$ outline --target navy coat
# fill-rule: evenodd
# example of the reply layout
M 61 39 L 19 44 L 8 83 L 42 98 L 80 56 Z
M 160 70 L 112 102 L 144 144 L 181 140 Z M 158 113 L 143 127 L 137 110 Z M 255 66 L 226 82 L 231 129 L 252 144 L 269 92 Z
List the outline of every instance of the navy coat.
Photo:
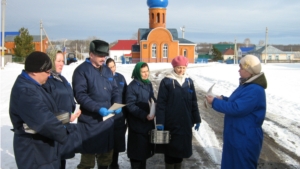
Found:
M 171 139 L 169 144 L 163 145 L 165 149 L 165 154 L 172 157 L 181 158 L 189 158 L 192 154 L 192 128 L 196 123 L 200 123 L 201 121 L 199 112 L 198 107 L 196 94 L 193 81 L 189 78 L 185 78 L 184 82 L 181 86 L 176 79 L 165 77 L 160 84 L 157 101 L 156 110 L 156 123 L 164 125 L 164 130 L 168 130 L 171 135 Z
M 126 101 L 128 112 L 127 120 L 129 129 L 128 136 L 128 141 L 127 152 L 128 158 L 138 160 L 145 160 L 150 157 L 154 155 L 154 144 L 150 143 L 149 133 L 154 127 L 154 120 L 148 121 L 146 116 L 150 113 L 150 109 L 148 101 L 152 99 L 156 100 L 153 91 L 152 84 L 144 84 L 135 78 L 128 86 L 126 94 Z
M 13 143 L 16 162 L 19 169 L 58 169 L 60 166 L 60 157 L 58 151 L 58 143 L 63 144 L 67 143 L 68 137 L 67 130 L 61 122 L 55 117 L 54 112 L 59 111 L 52 97 L 34 80 L 24 71 L 17 78 L 14 84 L 11 92 L 9 113 L 14 130 L 14 139 Z M 26 123 L 29 127 L 37 132 L 37 134 L 29 134 L 24 132 L 23 123 Z
M 127 110 L 126 107 L 123 107 L 121 113 L 114 116 L 114 151 L 117 152 L 124 152 L 126 148 L 125 141 L 125 137 L 127 126 L 125 123 L 125 119 Z M 127 88 L 127 84 L 125 79 L 123 75 L 119 73 L 116 72 L 114 76 L 118 86 L 119 92 L 121 94 L 122 98 L 122 104 L 126 104 L 125 101 L 125 96 Z
M 245 83 L 241 85 L 232 93 L 230 97 L 222 96 L 223 100 L 215 98 L 212 103 L 212 108 L 217 111 L 225 114 L 224 121 L 223 144 L 223 148 L 221 168 L 224 169 L 256 169 L 263 142 L 263 133 L 262 126 L 266 113 L 266 101 L 265 88 L 267 87 L 267 83 L 264 74 L 262 73 L 250 79 Z
M 113 122 L 114 122 L 113 118 L 108 119 L 103 122 L 103 117 L 99 113 L 100 108 L 104 107 L 108 109 L 114 103 L 121 103 L 121 97 L 118 90 L 118 87 L 113 77 L 111 70 L 106 66 L 102 65 L 100 69 L 95 68 L 91 63 L 89 59 L 78 66 L 75 70 L 73 76 L 72 84 L 75 98 L 80 105 L 80 108 L 82 112 L 78 119 L 78 123 L 85 125 L 85 134 L 83 137 L 83 153 L 104 153 L 110 151 L 113 147 Z
M 55 102 L 58 108 L 59 112 L 68 112 L 71 114 L 75 109 L 75 103 L 73 93 L 71 86 L 65 78 L 61 75 L 57 73 L 53 72 L 51 72 L 51 74 L 48 79 L 46 83 L 42 87 L 51 95 Z M 80 125 L 74 124 L 64 124 L 67 125 L 71 130 L 72 128 L 71 138 L 74 138 L 72 139 L 68 139 L 69 142 L 64 145 L 59 144 L 60 154 L 62 159 L 66 159 L 73 158 L 77 152 L 75 151 L 74 147 L 71 147 L 75 144 L 76 145 L 80 145 L 81 147 L 82 141 L 81 135 L 80 131 L 82 130 Z

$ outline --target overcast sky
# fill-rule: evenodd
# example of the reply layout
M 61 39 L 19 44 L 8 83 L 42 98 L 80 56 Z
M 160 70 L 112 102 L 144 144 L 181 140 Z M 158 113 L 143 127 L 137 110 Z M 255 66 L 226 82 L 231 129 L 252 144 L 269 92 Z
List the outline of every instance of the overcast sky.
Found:
M 261 40 L 265 41 L 266 33 L 266 27 L 268 27 L 268 44 L 300 44 L 300 0 L 253 0 L 249 1 L 239 0 L 190 0 L 186 1 L 182 0 L 170 0 L 167 7 L 166 28 L 176 28 L 180 37 L 182 37 L 180 27 L 185 26 L 185 31 L 184 38 L 196 43 L 203 42 L 213 43 L 222 42 L 232 42 L 236 39 L 238 43 L 242 43 L 246 38 L 250 38 L 251 43 L 257 44 Z M 93 36 L 111 42 L 122 39 L 129 39 L 137 32 L 139 28 L 149 28 L 148 9 L 147 0 L 68 0 L 6 0 L 6 4 L 5 31 L 17 31 L 22 27 L 26 27 L 31 35 L 40 35 L 40 20 L 41 20 L 50 40 L 77 39 L 86 39 Z

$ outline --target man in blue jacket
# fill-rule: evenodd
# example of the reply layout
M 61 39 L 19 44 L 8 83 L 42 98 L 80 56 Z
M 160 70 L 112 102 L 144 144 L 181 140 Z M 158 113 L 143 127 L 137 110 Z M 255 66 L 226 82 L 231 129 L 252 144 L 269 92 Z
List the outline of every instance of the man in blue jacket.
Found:
M 62 122 L 58 120 L 54 114 L 58 113 L 58 109 L 52 97 L 43 89 L 42 85 L 45 84 L 50 74 L 50 69 L 53 67 L 50 59 L 44 52 L 33 52 L 26 57 L 25 64 L 25 68 L 16 80 L 11 91 L 9 112 L 12 124 L 13 124 L 14 138 L 13 144 L 16 163 L 19 169 L 59 169 L 60 165 L 60 152 L 58 152 L 58 142 L 62 145 L 67 145 L 70 140 L 74 140 L 69 135 L 71 129 L 62 124 Z
M 75 69 L 72 82 L 74 94 L 75 98 L 80 105 L 82 113 L 77 122 L 85 126 L 86 132 L 83 143 L 83 150 L 80 163 L 77 167 L 80 169 L 94 168 L 95 162 L 95 158 L 96 156 L 98 167 L 100 169 L 107 169 L 111 162 L 113 151 L 113 119 L 111 118 L 104 121 L 103 117 L 107 116 L 112 113 L 118 114 L 122 111 L 121 108 L 114 111 L 108 110 L 113 103 L 121 103 L 121 96 L 119 93 L 117 84 L 113 77 L 113 74 L 109 68 L 104 65 L 105 61 L 105 56 L 109 56 L 109 45 L 107 42 L 99 40 L 93 40 L 90 44 L 89 58 Z M 101 155 L 109 153 L 110 155 L 108 159 L 103 159 Z

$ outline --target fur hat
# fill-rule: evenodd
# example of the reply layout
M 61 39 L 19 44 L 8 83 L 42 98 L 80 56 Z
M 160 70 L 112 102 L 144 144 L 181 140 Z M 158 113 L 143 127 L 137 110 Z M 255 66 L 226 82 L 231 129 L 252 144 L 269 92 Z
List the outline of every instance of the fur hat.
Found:
M 247 55 L 241 58 L 243 59 L 240 60 L 240 64 L 243 69 L 245 69 L 245 70 L 253 75 L 257 75 L 257 74 L 261 73 L 261 63 L 257 56 L 251 55 Z
M 100 40 L 93 40 L 92 42 L 91 40 L 90 47 L 90 52 L 96 55 L 101 56 L 108 56 L 109 54 L 109 44 L 107 42 Z
M 45 53 L 37 51 L 36 51 L 34 52 L 33 52 L 26 57 L 25 64 L 25 71 L 30 72 L 43 72 L 51 69 L 52 67 L 52 63 L 48 55 Z
M 186 66 L 187 68 L 188 64 L 188 59 L 186 57 L 182 56 L 178 56 L 174 58 L 171 63 L 173 67 L 182 66 Z

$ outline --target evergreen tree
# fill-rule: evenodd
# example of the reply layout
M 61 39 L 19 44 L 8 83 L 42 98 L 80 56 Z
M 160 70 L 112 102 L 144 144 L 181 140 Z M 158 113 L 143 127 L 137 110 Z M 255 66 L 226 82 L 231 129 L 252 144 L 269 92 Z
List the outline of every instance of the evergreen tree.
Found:
M 14 51 L 16 56 L 22 57 L 26 57 L 27 56 L 34 51 L 35 51 L 35 49 L 33 41 L 33 36 L 30 35 L 28 30 L 25 28 L 23 27 L 19 30 L 20 34 L 20 35 L 15 37 L 14 41 L 15 45 Z
M 213 58 L 214 61 L 223 60 L 222 54 L 218 49 L 213 46 L 212 52 Z

